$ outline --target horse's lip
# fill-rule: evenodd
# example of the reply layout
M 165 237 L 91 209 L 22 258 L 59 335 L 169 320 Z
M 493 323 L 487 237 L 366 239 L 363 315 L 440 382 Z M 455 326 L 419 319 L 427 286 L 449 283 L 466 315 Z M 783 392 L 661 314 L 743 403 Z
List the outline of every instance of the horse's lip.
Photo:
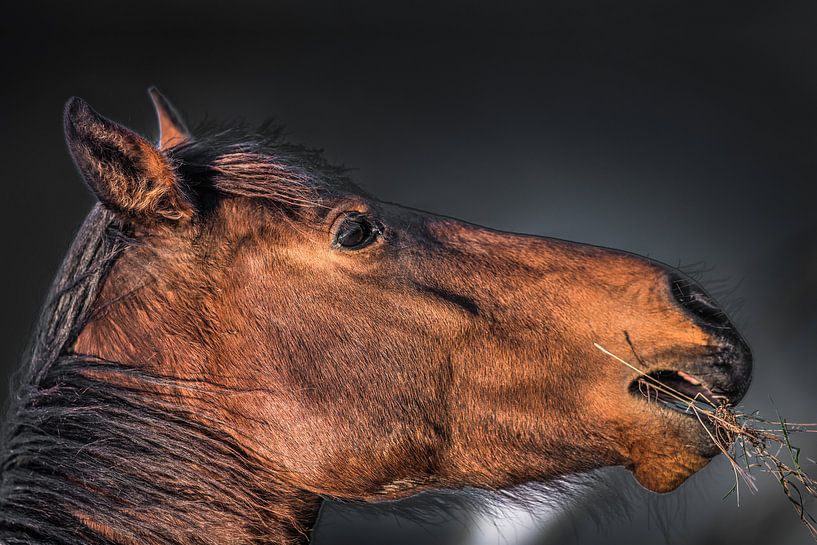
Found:
M 672 369 L 656 369 L 635 378 L 632 382 L 629 389 L 632 394 L 645 398 L 647 402 L 658 403 L 673 411 L 692 416 L 696 414 L 696 409 L 710 409 L 729 402 L 728 397 L 719 394 L 713 386 L 707 383 L 699 377 L 682 370 Z

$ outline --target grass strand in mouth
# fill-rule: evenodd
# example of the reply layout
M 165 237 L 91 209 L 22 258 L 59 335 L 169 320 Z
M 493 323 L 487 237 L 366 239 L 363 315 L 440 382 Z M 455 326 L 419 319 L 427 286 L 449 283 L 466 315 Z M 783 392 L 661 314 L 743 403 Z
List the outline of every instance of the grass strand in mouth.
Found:
M 658 396 L 650 396 L 651 391 L 661 392 L 664 396 L 662 403 L 682 412 L 687 412 L 695 416 L 714 444 L 727 458 L 735 475 L 735 484 L 724 498 L 734 493 L 740 505 L 740 480 L 753 493 L 759 491 L 752 470 L 768 473 L 775 478 L 813 538 L 817 542 L 817 520 L 807 509 L 806 502 L 817 498 L 817 481 L 803 470 L 799 448 L 791 444 L 791 433 L 817 433 L 817 423 L 789 423 L 778 414 L 776 420 L 768 420 L 755 413 L 743 413 L 727 403 L 717 403 L 700 394 L 691 397 L 663 383 L 643 370 L 606 349 L 598 343 L 594 343 L 595 348 L 611 358 L 638 373 L 638 388 L 650 402 L 658 402 Z

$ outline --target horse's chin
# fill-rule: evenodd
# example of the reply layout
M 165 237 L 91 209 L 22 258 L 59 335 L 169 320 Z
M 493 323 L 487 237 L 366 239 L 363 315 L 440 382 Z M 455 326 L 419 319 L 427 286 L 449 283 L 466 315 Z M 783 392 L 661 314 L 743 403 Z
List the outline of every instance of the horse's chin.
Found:
M 636 479 L 646 489 L 659 493 L 666 493 L 675 490 L 692 475 L 706 466 L 719 451 L 709 438 L 706 432 L 696 418 L 685 415 L 671 413 L 662 415 L 665 420 L 665 436 L 660 445 L 654 443 L 635 449 L 631 454 L 632 461 L 630 468 Z
M 640 484 L 651 491 L 663 493 L 675 490 L 688 478 L 708 464 L 720 451 L 712 440 L 708 423 L 698 415 L 702 403 L 690 400 L 705 399 L 711 404 L 724 401 L 723 396 L 718 396 L 701 380 L 683 371 L 663 370 L 651 372 L 648 377 L 666 389 L 661 391 L 639 377 L 630 384 L 629 392 L 636 405 L 636 410 L 640 417 L 634 427 L 634 437 L 629 453 L 629 467 Z M 678 401 L 687 398 L 690 402 Z
M 707 465 L 711 458 L 689 453 L 681 453 L 674 457 L 656 457 L 647 459 L 634 464 L 632 471 L 636 479 L 644 488 L 657 493 L 666 493 L 675 490 L 693 474 Z

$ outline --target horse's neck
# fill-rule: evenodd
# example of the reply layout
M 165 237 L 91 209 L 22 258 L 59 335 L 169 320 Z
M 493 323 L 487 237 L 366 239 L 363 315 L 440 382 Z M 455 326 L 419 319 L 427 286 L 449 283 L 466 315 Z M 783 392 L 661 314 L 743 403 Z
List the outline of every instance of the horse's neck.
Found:
M 213 362 L 213 353 L 229 351 L 212 345 L 213 331 L 204 331 L 213 323 L 208 323 L 201 299 L 193 301 L 184 300 L 165 283 L 158 280 L 140 285 L 145 280 L 124 267 L 113 271 L 97 300 L 92 318 L 81 331 L 74 346 L 74 352 L 133 367 L 149 375 L 183 379 L 183 384 L 212 381 L 208 369 L 222 367 L 225 362 Z M 321 498 L 314 494 L 282 484 L 287 479 L 282 475 L 278 484 L 265 484 L 262 477 L 256 484 L 262 491 L 258 499 L 258 510 L 246 512 L 246 527 L 262 531 L 264 535 L 252 535 L 236 531 L 201 542 L 208 543 L 242 544 L 246 543 L 291 544 L 308 544 L 310 532 L 318 517 Z M 193 393 L 195 386 L 189 391 L 175 389 L 161 383 L 148 385 L 148 389 L 165 394 L 170 393 L 192 414 L 206 415 L 202 421 L 208 424 L 219 422 L 226 427 L 219 431 L 231 433 L 228 423 L 236 416 L 224 413 L 213 414 L 214 406 L 221 410 L 230 405 L 229 399 L 213 403 L 210 394 L 201 397 Z M 104 536 L 111 533 L 111 529 L 94 522 L 93 516 L 87 516 L 84 521 L 89 529 Z M 241 522 L 233 519 L 222 525 L 220 521 L 211 521 L 212 528 L 242 526 Z M 226 495 L 230 494 L 230 479 L 226 475 L 217 487 Z M 115 535 L 113 541 L 127 545 L 128 540 Z M 132 378 L 115 379 L 130 387 Z M 264 517 L 263 524 L 256 524 L 253 519 Z M 242 436 L 237 442 L 244 443 L 247 438 Z M 213 501 L 212 497 L 201 501 Z

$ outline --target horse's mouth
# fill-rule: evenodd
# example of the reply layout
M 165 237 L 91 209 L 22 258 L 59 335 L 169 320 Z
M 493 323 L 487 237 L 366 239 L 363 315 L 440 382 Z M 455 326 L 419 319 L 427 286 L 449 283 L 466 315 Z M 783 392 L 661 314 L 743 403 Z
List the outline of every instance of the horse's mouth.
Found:
M 729 401 L 714 385 L 705 383 L 702 379 L 684 371 L 664 369 L 652 371 L 635 379 L 630 383 L 629 390 L 632 395 L 655 409 L 643 415 L 643 427 L 633 431 L 640 440 L 629 453 L 632 463 L 631 470 L 641 485 L 655 492 L 668 492 L 677 488 L 691 475 L 702 468 L 720 451 L 710 438 L 713 432 L 707 414 L 720 405 Z
M 698 409 L 715 407 L 728 402 L 727 397 L 714 392 L 699 378 L 680 370 L 655 370 L 635 379 L 630 385 L 630 392 L 634 395 L 643 397 L 649 402 L 659 404 L 673 411 L 694 417 Z
M 720 407 L 737 403 L 746 392 L 750 379 L 751 357 L 747 347 L 737 350 L 722 350 L 713 358 L 685 358 L 676 365 L 671 363 L 666 367 L 658 367 L 631 378 L 629 392 L 641 407 L 636 410 L 634 428 L 630 432 L 635 440 L 631 443 L 627 453 L 634 476 L 646 488 L 655 492 L 669 492 L 681 485 L 688 477 L 702 468 L 721 451 L 721 446 L 712 439 L 716 431 L 709 416 Z

